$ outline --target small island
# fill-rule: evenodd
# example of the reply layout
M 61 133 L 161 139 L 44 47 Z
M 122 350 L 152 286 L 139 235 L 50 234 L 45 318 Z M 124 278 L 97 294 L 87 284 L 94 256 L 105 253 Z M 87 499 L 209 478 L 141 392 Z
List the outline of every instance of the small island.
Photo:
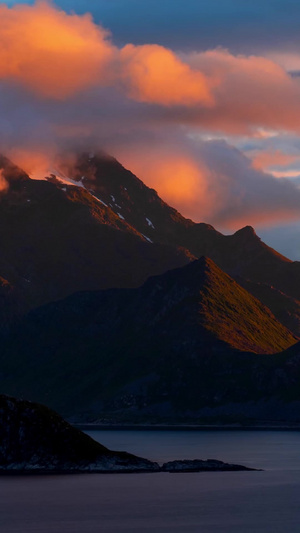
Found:
M 202 460 L 181 460 L 164 463 L 161 467 L 158 463 L 121 451 L 111 451 L 78 429 L 73 427 L 54 411 L 40 404 L 14 398 L 0 394 L 0 474 L 43 474 L 54 473 L 58 474 L 79 473 L 132 473 L 155 472 L 192 472 L 254 470 L 241 465 L 229 464 L 214 459 Z
M 255 469 L 240 465 L 236 464 L 226 463 L 215 459 L 211 459 L 203 460 L 193 459 L 195 460 L 177 460 L 168 462 L 163 464 L 160 471 L 174 473 L 204 472 L 239 471 L 258 471 L 261 469 Z

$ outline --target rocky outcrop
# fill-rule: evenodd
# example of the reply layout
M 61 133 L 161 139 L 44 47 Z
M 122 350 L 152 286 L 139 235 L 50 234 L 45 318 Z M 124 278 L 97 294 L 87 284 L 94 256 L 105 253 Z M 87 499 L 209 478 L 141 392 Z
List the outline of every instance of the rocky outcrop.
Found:
M 117 452 L 109 450 L 79 430 L 74 428 L 53 411 L 42 405 L 1 395 L 0 400 L 0 473 L 27 473 L 32 472 L 41 473 L 98 472 L 138 472 L 159 471 L 158 464 L 125 452 Z
M 165 472 L 176 473 L 180 472 L 184 473 L 191 472 L 230 471 L 247 471 L 258 470 L 239 465 L 237 464 L 225 463 L 221 461 L 213 459 L 201 460 L 196 459 L 194 460 L 177 460 L 169 462 L 163 464 L 161 470 Z

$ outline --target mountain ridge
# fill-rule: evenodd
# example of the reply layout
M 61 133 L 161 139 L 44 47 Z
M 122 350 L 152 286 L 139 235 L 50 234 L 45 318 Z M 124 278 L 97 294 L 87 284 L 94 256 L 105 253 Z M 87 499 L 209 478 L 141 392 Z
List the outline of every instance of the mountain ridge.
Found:
M 133 174 L 112 157 L 102 154 L 82 154 L 67 170 L 74 180 L 83 181 L 99 198 L 104 199 L 109 207 L 122 216 L 139 232 L 153 242 L 180 247 L 188 251 L 192 258 L 204 256 L 209 257 L 222 269 L 238 281 L 242 279 L 256 285 L 254 292 L 254 296 L 259 298 L 267 306 L 271 304 L 273 312 L 276 316 L 278 304 L 269 298 L 264 301 L 265 291 L 259 292 L 259 284 L 266 284 L 277 289 L 295 300 L 300 300 L 300 263 L 292 261 L 261 241 L 251 226 L 247 226 L 237 231 L 232 235 L 223 235 L 210 225 L 203 222 L 197 223 L 185 218 L 177 211 L 162 201 L 154 190 L 147 187 Z M 286 300 L 287 310 L 284 319 L 285 326 L 292 329 L 295 334 L 300 336 L 300 327 L 288 318 L 296 304 L 289 305 Z
M 280 403 L 289 396 L 290 384 L 295 402 L 298 397 L 289 364 L 298 371 L 297 360 L 286 348 L 296 341 L 295 335 L 300 335 L 300 264 L 289 260 L 262 242 L 251 227 L 247 226 L 226 237 L 207 224 L 187 220 L 114 159 L 103 155 L 82 154 L 70 168 L 54 169 L 42 180 L 35 180 L 4 157 L 0 157 L 2 175 L 7 185 L 0 195 L 0 238 L 1 254 L 0 312 L 3 326 L 1 334 L 0 383 L 5 392 L 39 400 L 69 415 L 103 417 L 106 412 L 116 416 L 161 416 L 178 417 L 180 413 L 197 413 L 212 406 L 221 412 L 229 404 L 245 405 L 250 402 L 260 402 L 273 397 Z M 277 322 L 271 311 L 282 323 Z
M 109 410 L 128 409 L 133 401 L 135 407 L 145 404 L 151 409 L 151 405 L 167 399 L 181 409 L 192 393 L 191 406 L 200 404 L 203 393 L 198 387 L 197 378 L 204 387 L 203 378 L 206 374 L 205 397 L 209 398 L 208 383 L 221 372 L 226 372 L 226 365 L 236 376 L 245 365 L 252 369 L 265 363 L 267 354 L 277 353 L 297 341 L 274 317 L 270 311 L 207 258 L 202 258 L 185 266 L 151 278 L 140 288 L 128 289 L 110 289 L 103 291 L 78 293 L 58 302 L 48 304 L 31 312 L 12 332 L 3 346 L 0 360 L 2 372 L 1 385 L 3 392 L 47 403 L 64 414 L 74 415 L 76 411 L 97 409 L 96 405 Z

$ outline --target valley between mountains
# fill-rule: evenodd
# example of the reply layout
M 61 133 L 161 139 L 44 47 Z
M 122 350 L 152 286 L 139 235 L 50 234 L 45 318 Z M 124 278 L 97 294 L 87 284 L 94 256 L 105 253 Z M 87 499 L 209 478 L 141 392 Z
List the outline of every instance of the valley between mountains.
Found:
M 71 164 L 61 159 L 60 164 L 38 179 L 33 179 L 4 156 L 0 157 L 0 169 L 6 185 L 0 196 L 0 312 L 1 319 L 0 392 L 44 403 L 73 421 L 80 423 L 269 423 L 298 424 L 300 416 L 300 263 L 291 261 L 263 243 L 251 227 L 246 227 L 229 236 L 224 236 L 208 224 L 194 222 L 182 216 L 112 157 L 102 154 L 79 154 Z

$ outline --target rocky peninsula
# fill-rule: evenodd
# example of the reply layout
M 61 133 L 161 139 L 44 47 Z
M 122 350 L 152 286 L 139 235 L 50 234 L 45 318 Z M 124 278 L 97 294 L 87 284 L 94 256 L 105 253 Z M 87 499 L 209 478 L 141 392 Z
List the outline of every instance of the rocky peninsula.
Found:
M 188 460 L 167 462 L 161 466 L 157 463 L 122 451 L 111 451 L 78 429 L 72 426 L 56 413 L 43 405 L 2 395 L 0 395 L 0 474 L 57 473 L 131 473 L 154 472 L 188 472 L 253 470 L 243 466 L 224 463 L 216 460 Z

